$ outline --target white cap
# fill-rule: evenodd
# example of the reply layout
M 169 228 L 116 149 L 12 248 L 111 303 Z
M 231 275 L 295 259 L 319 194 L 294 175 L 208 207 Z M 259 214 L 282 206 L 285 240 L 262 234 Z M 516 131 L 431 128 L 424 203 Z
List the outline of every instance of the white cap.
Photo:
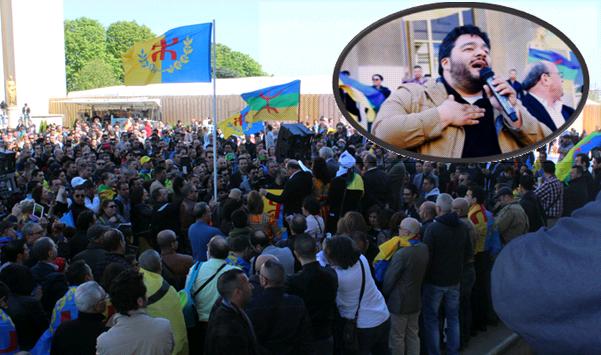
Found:
M 71 186 L 74 188 L 83 184 L 86 182 L 87 182 L 87 180 L 83 178 L 78 176 L 79 177 L 74 177 L 71 181 Z

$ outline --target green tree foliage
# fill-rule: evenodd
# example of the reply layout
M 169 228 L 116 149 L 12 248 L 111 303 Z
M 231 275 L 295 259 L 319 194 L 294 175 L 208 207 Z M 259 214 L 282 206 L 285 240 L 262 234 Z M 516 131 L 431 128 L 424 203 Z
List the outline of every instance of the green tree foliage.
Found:
M 216 55 L 217 65 L 216 70 L 218 78 L 239 77 L 261 76 L 265 75 L 260 64 L 248 55 L 237 51 L 234 51 L 225 45 L 217 43 L 216 48 Z
M 96 57 L 87 63 L 78 71 L 73 83 L 72 84 L 73 90 L 85 90 L 102 87 L 118 85 L 121 84 L 115 75 L 113 67 L 106 61 Z
M 75 90 L 73 86 L 81 69 L 92 59 L 99 59 L 103 61 L 107 59 L 105 32 L 104 27 L 96 20 L 83 17 L 73 20 L 65 20 L 65 46 L 67 87 L 68 91 Z
M 83 90 L 112 85 L 118 85 L 123 83 L 123 75 L 122 56 L 134 43 L 157 36 L 147 26 L 138 24 L 134 21 L 119 21 L 112 24 L 106 29 L 96 20 L 83 17 L 73 20 L 65 20 L 65 44 L 67 87 L 68 91 Z M 263 71 L 260 64 L 248 55 L 231 49 L 225 45 L 217 44 L 216 53 L 217 66 L 216 71 L 218 78 L 229 78 L 267 75 Z
M 114 61 L 110 64 L 114 66 L 115 73 L 121 82 L 123 81 L 123 76 L 122 55 L 137 42 L 138 42 L 152 38 L 157 36 L 147 26 L 138 24 L 134 21 L 121 21 L 110 24 L 107 29 L 106 34 L 106 41 L 107 51 Z

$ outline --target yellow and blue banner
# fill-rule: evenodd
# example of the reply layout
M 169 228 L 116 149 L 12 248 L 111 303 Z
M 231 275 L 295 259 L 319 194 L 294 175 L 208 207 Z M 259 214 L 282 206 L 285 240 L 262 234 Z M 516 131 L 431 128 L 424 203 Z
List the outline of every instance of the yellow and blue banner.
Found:
M 562 160 L 557 163 L 556 170 L 556 176 L 560 181 L 568 182 L 570 177 L 570 171 L 574 163 L 575 159 L 578 154 L 587 154 L 591 151 L 596 148 L 601 148 L 601 132 L 593 132 L 584 138 L 573 147 L 570 150 Z
M 158 83 L 196 82 L 211 82 L 211 39 L 212 23 L 206 23 L 179 27 L 168 31 L 159 37 L 136 43 L 122 56 L 125 76 L 125 85 L 144 85 Z
M 258 133 L 264 130 L 264 121 L 256 122 L 247 122 L 246 117 L 250 109 L 249 105 L 241 111 L 237 113 L 218 123 L 218 127 L 222 132 L 226 139 L 233 135 L 238 136 L 254 134 Z
M 261 121 L 297 121 L 299 117 L 300 89 L 301 80 L 295 80 L 289 83 L 265 88 L 252 92 L 241 94 L 242 99 L 248 104 L 249 110 L 245 121 L 251 123 Z
M 339 88 L 351 97 L 356 103 L 360 104 L 367 109 L 367 118 L 369 122 L 373 122 L 378 111 L 382 103 L 384 102 L 386 98 L 383 93 L 371 86 L 363 84 L 346 74 L 341 73 L 339 77 Z

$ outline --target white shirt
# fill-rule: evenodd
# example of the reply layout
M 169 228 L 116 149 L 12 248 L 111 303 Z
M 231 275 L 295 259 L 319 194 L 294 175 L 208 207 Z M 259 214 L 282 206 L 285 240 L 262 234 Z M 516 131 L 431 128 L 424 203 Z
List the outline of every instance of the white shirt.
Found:
M 318 241 L 322 240 L 324 236 L 325 226 L 324 221 L 322 217 L 317 215 L 310 215 L 306 217 L 307 228 L 304 232 L 310 235 Z
M 351 267 L 346 269 L 338 267 L 334 267 L 338 277 L 338 289 L 336 299 L 336 303 L 341 316 L 350 319 L 354 318 L 357 309 L 360 293 L 362 279 L 360 262 L 363 263 L 365 274 L 365 287 L 357 322 L 357 328 L 373 328 L 385 322 L 390 316 L 388 309 L 383 296 L 376 286 L 371 274 L 367 259 L 361 254 L 360 260 Z
M 563 103 L 559 100 L 554 102 L 550 104 L 545 100 L 537 96 L 531 92 L 528 93 L 532 96 L 542 104 L 550 116 L 554 123 L 557 128 L 561 127 L 565 122 L 565 120 L 562 114 L 562 109 Z
M 96 194 L 92 201 L 89 197 L 85 197 L 85 207 L 91 210 L 95 213 L 98 214 L 100 209 L 101 203 L 99 196 Z

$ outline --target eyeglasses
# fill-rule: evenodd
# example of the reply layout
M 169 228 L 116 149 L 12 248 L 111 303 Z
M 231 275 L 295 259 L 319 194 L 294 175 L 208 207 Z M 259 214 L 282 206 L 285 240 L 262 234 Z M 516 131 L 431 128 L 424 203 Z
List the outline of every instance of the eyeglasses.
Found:
M 75 193 L 74 198 L 82 198 L 85 196 L 81 194 L 76 194 Z
M 106 207 L 110 208 L 115 208 L 118 206 L 114 205 L 111 205 Z
M 377 78 L 372 78 L 372 81 L 381 81 L 381 79 Z

